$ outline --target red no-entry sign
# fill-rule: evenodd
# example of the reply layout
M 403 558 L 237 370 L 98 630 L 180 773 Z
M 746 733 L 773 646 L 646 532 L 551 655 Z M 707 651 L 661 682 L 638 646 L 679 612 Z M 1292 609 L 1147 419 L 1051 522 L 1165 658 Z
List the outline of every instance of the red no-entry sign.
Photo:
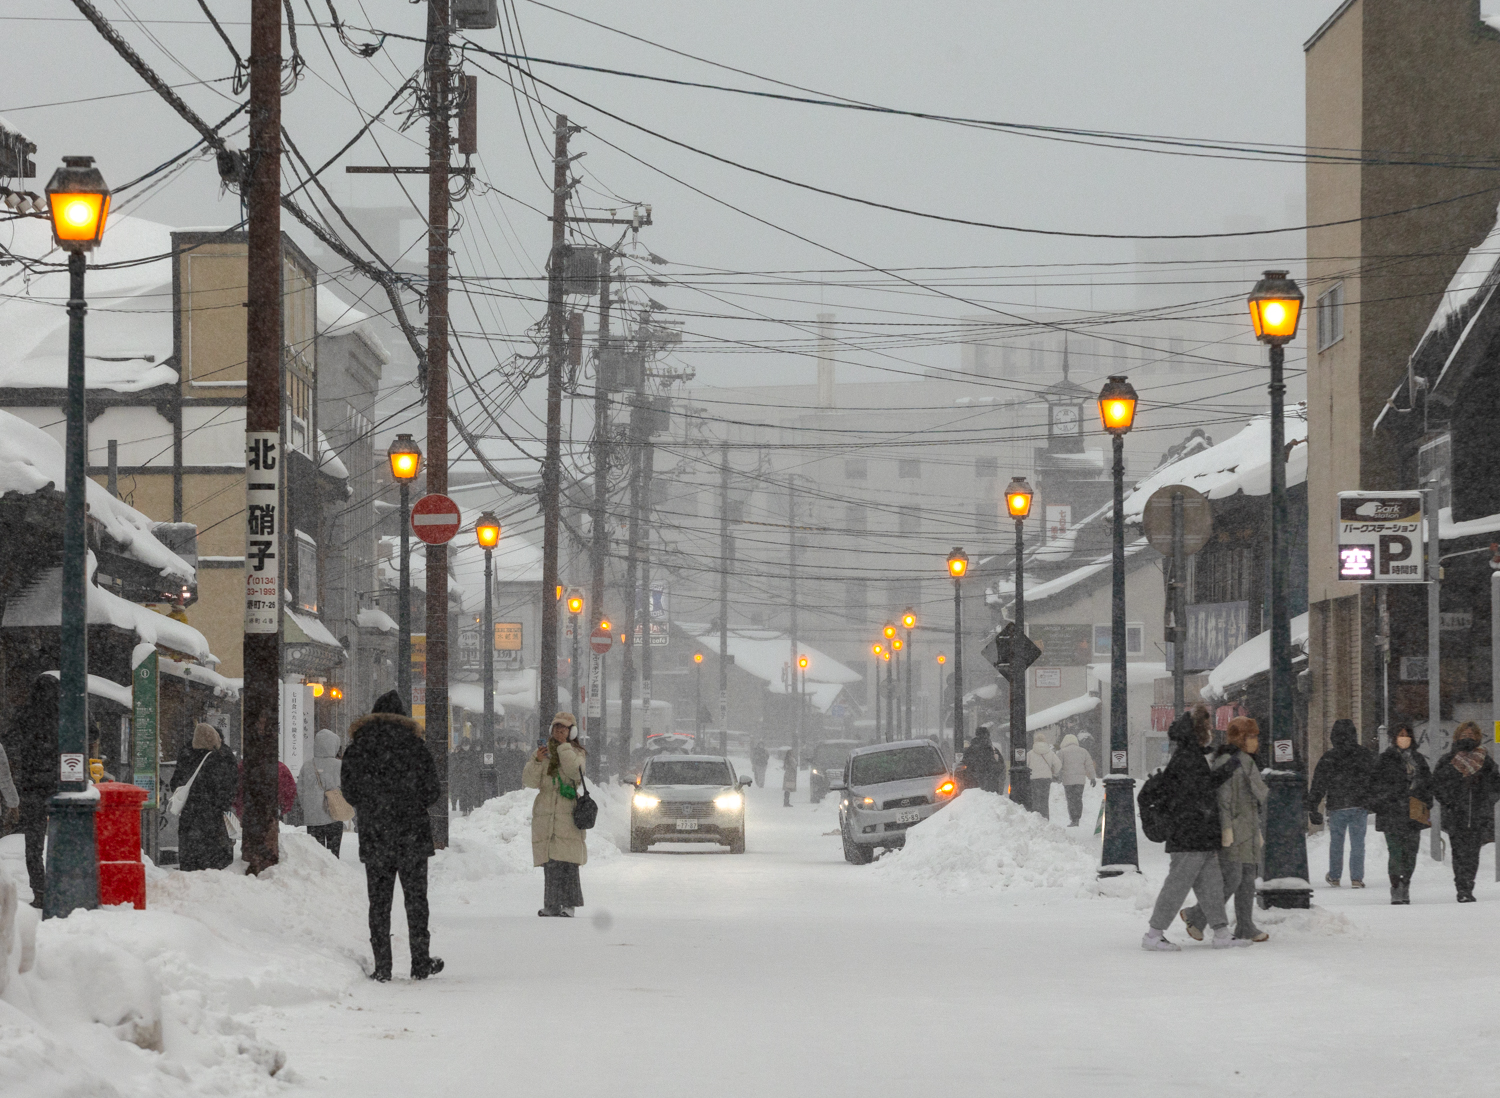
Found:
M 608 654 L 613 644 L 613 635 L 608 631 L 596 628 L 591 634 L 590 641 L 591 650 L 598 654 Z
M 445 495 L 429 494 L 418 500 L 412 507 L 411 526 L 417 537 L 428 544 L 445 544 L 456 535 L 460 527 L 460 511 L 458 505 Z

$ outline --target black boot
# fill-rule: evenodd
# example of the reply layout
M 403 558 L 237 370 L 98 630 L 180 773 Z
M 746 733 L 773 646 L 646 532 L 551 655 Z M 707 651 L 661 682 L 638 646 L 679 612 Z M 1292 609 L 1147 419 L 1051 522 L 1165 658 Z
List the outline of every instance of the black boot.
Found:
M 1402 878 L 1395 876 L 1390 878 L 1390 903 L 1393 905 L 1398 905 L 1402 903 L 1401 895 L 1402 885 Z
M 391 980 L 392 974 L 392 952 L 390 940 L 387 938 L 382 942 L 372 940 L 372 949 L 374 956 L 374 968 L 369 977 L 378 982 L 387 982 Z
M 424 959 L 413 961 L 411 976 L 413 980 L 422 980 L 442 972 L 445 964 L 441 958 L 433 956 L 429 956 Z

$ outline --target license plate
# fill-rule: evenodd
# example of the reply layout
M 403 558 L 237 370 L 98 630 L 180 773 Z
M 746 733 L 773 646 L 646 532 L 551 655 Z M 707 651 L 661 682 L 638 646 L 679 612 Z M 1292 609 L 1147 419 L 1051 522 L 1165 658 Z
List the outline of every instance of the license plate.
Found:
M 897 820 L 898 823 L 909 824 L 914 824 L 920 821 L 920 814 L 917 810 L 898 811 Z
M 675 825 L 677 830 L 682 831 L 696 831 L 699 825 L 699 821 L 695 819 L 681 819 L 676 821 Z

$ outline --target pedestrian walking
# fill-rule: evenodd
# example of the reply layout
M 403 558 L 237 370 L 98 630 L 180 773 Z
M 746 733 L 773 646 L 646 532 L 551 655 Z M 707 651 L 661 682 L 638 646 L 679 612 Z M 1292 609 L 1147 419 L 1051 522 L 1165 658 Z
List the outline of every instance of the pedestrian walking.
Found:
M 339 858 L 344 828 L 343 820 L 335 819 L 329 810 L 328 793 L 341 791 L 341 760 L 337 757 L 341 741 L 336 733 L 328 729 L 322 729 L 316 733 L 314 741 L 314 756 L 305 763 L 299 777 L 299 787 L 304 820 L 309 835 L 331 852 L 335 859 Z
M 1263 837 L 1260 820 L 1268 792 L 1256 760 L 1259 743 L 1259 729 L 1256 720 L 1248 717 L 1237 717 L 1229 722 L 1225 743 L 1215 753 L 1210 769 L 1228 768 L 1231 776 L 1217 789 L 1221 842 L 1218 856 L 1226 905 L 1232 898 L 1234 905 L 1235 923 L 1234 938 L 1263 943 L 1270 936 L 1254 924 L 1255 881 L 1263 850 Z M 1207 917 L 1200 903 L 1179 913 L 1194 940 L 1202 940 Z
M 1466 720 L 1455 729 L 1452 748 L 1433 767 L 1432 790 L 1441 807 L 1441 823 L 1451 845 L 1454 881 L 1458 903 L 1475 903 L 1474 889 L 1481 847 L 1494 841 L 1494 807 L 1500 796 L 1500 770 L 1482 746 L 1483 734 L 1476 723 Z
M 1326 798 L 1330 836 L 1329 869 L 1324 880 L 1332 887 L 1340 887 L 1343 867 L 1345 835 L 1348 837 L 1351 887 L 1363 889 L 1365 843 L 1368 815 L 1366 807 L 1375 760 L 1373 755 L 1359 744 L 1356 727 L 1349 718 L 1334 721 L 1330 738 L 1333 746 L 1322 757 L 1315 768 L 1309 796 L 1309 820 L 1317 825 L 1323 822 L 1317 808 Z
M 7 726 L 3 744 L 7 752 L 19 800 L 17 829 L 23 833 L 26 870 L 33 896 L 31 906 L 42 909 L 45 890 L 45 844 L 49 817 L 48 803 L 59 785 L 58 708 L 58 681 L 48 676 L 40 676 L 33 682 L 27 702 L 15 712 Z
M 537 749 L 523 771 L 523 787 L 538 789 L 532 812 L 532 845 L 534 865 L 544 870 L 544 903 L 537 915 L 544 917 L 574 917 L 574 909 L 584 905 L 579 868 L 587 862 L 586 835 L 574 822 L 573 813 L 584 770 L 586 751 L 577 741 L 576 721 L 572 713 L 560 712 L 554 716 L 548 742 Z
M 1091 786 L 1097 785 L 1097 770 L 1092 756 L 1079 742 L 1076 736 L 1069 734 L 1064 737 L 1058 752 L 1061 763 L 1060 779 L 1064 789 L 1070 820 L 1069 827 L 1078 827 L 1081 819 L 1083 790 L 1085 781 Z
M 765 785 L 766 775 L 769 759 L 769 753 L 762 742 L 757 741 L 752 748 L 751 755 L 752 768 L 756 786 L 762 789 Z
M 1416 865 L 1422 831 L 1430 826 L 1430 809 L 1433 802 L 1432 773 L 1426 758 L 1415 749 L 1413 731 L 1408 724 L 1399 725 L 1392 743 L 1379 757 L 1372 776 L 1369 806 L 1376 814 L 1376 829 L 1384 834 L 1388 850 L 1388 871 L 1393 906 L 1410 904 L 1410 883 Z
M 369 909 L 368 918 L 374 962 L 373 979 L 383 982 L 391 979 L 393 962 L 390 926 L 394 887 L 399 876 L 403 895 L 410 945 L 412 978 L 419 981 L 444 970 L 443 960 L 430 953 L 427 861 L 435 852 L 428 807 L 440 800 L 441 790 L 436 766 L 426 745 L 422 725 L 408 717 L 400 694 L 393 689 L 377 698 L 371 713 L 352 722 L 340 774 L 344 799 L 357 810 L 359 821 L 359 858 L 365 866 Z
M 961 773 L 962 781 L 966 787 L 976 787 L 992 793 L 999 793 L 1003 782 L 1005 767 L 998 751 L 992 744 L 991 727 L 987 724 L 979 726 L 973 738 L 964 748 L 962 756 Z
M 1045 818 L 1050 819 L 1050 790 L 1052 782 L 1062 775 L 1062 760 L 1045 735 L 1038 733 L 1035 737 L 1032 749 L 1028 752 L 1027 760 L 1031 775 L 1030 808 Z
M 1206 923 L 1215 930 L 1212 945 L 1216 948 L 1251 945 L 1250 940 L 1234 937 L 1226 923 L 1223 876 L 1217 855 L 1223 844 L 1217 791 L 1235 772 L 1227 765 L 1211 770 L 1205 755 L 1212 733 L 1189 714 L 1182 714 L 1170 726 L 1168 736 L 1175 749 L 1160 777 L 1168 818 L 1165 848 L 1170 860 L 1168 873 L 1157 898 L 1141 948 L 1150 951 L 1176 951 L 1181 948 L 1165 938 L 1164 933 L 1178 915 L 1189 890 L 1194 893 Z
M 225 814 L 232 809 L 238 783 L 238 764 L 233 754 L 222 742 L 219 732 L 214 726 L 201 722 L 194 725 L 190 747 L 179 751 L 168 791 L 172 793 L 186 785 L 190 786 L 178 820 L 178 865 L 182 871 L 218 870 L 228 867 L 234 860 L 234 847 L 226 825 Z
M 784 795 L 783 807 L 792 807 L 791 794 L 797 790 L 798 764 L 793 748 L 788 747 L 783 757 L 783 770 L 782 787 Z

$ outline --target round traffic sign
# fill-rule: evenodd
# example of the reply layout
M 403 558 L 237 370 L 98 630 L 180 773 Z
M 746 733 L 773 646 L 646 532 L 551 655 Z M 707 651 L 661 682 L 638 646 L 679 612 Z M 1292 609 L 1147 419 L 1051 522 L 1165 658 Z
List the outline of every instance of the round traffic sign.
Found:
M 1149 544 L 1164 556 L 1171 557 L 1173 550 L 1173 498 L 1180 496 L 1182 508 L 1183 551 L 1185 555 L 1194 555 L 1206 545 L 1212 536 L 1213 526 L 1212 506 L 1208 498 L 1194 489 L 1181 485 L 1169 485 L 1157 490 L 1146 503 L 1143 514 L 1144 531 Z
M 460 527 L 460 511 L 458 505 L 448 497 L 440 494 L 430 494 L 421 498 L 413 505 L 410 520 L 412 529 L 418 538 L 429 544 L 445 544 L 456 535 Z
M 611 632 L 597 628 L 591 633 L 590 645 L 592 652 L 599 654 L 605 654 L 609 652 L 613 643 L 613 637 Z

